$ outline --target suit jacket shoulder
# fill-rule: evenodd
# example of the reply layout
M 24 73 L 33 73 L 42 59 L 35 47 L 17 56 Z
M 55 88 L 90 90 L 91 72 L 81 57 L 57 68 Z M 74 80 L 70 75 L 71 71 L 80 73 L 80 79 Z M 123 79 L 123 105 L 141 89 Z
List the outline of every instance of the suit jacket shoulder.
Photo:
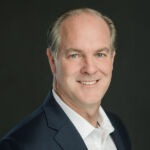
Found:
M 64 112 L 54 99 L 52 94 L 50 91 L 48 95 L 44 102 L 39 108 L 23 121 L 17 125 L 5 136 L 4 136 L 0 142 L 0 150 L 87 150 L 87 148 L 82 138 L 72 123 Z M 114 141 L 118 150 L 130 150 L 130 141 L 126 130 L 119 118 L 113 114 L 108 112 L 106 112 L 115 129 L 115 131 L 111 134 L 112 138 Z
M 56 102 L 53 97 L 51 92 L 49 92 L 48 96 L 44 102 L 39 108 L 23 121 L 17 125 L 5 136 L 1 139 L 0 144 L 0 150 L 63 150 L 61 149 L 70 150 L 87 150 L 87 149 L 82 139 L 77 131 L 71 122 L 63 111 Z

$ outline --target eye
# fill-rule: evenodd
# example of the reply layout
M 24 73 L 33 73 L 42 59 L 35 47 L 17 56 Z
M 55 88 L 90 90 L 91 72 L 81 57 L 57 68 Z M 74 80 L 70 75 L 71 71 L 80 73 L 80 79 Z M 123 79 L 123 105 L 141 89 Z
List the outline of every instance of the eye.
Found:
M 102 53 L 97 53 L 96 56 L 99 57 L 104 57 L 106 55 Z
M 78 58 L 79 56 L 79 54 L 72 54 L 68 56 L 71 58 Z

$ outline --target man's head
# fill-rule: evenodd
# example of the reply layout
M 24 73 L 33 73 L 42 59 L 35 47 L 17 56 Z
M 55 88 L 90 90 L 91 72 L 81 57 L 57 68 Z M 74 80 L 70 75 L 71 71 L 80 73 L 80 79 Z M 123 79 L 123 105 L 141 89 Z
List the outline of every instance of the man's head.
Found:
M 57 54 L 57 52 L 59 48 L 59 45 L 61 41 L 60 31 L 59 33 L 60 27 L 61 25 L 64 20 L 70 17 L 76 16 L 82 13 L 86 13 L 92 15 L 98 16 L 102 18 L 106 23 L 107 24 L 110 31 L 111 37 L 111 50 L 113 51 L 115 49 L 116 35 L 116 30 L 114 24 L 112 20 L 106 16 L 105 16 L 99 12 L 93 9 L 87 8 L 80 8 L 82 9 L 77 9 L 71 10 L 63 14 L 58 18 L 57 19 L 54 23 L 52 27 L 51 25 L 48 32 L 48 47 L 51 48 L 52 51 L 55 57 Z
M 71 11 L 61 16 L 55 23 L 49 36 L 51 42 L 50 46 L 47 50 L 47 53 L 52 71 L 54 76 L 54 89 L 57 94 L 61 97 L 64 102 L 74 109 L 89 108 L 95 107 L 99 105 L 101 100 L 108 88 L 110 83 L 112 74 L 114 57 L 115 55 L 114 45 L 115 39 L 115 29 L 113 24 L 111 20 L 103 16 L 95 10 L 85 8 L 87 9 L 80 9 Z

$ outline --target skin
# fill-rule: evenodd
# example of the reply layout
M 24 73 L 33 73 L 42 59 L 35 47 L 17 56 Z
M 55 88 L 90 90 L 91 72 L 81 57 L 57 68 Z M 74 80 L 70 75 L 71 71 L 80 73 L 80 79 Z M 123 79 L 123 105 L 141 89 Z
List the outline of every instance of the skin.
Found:
M 97 127 L 98 110 L 102 99 L 109 86 L 111 79 L 115 54 L 115 50 L 112 52 L 110 48 L 110 33 L 109 29 L 107 25 L 103 19 L 95 15 L 85 14 L 87 13 L 82 13 L 78 15 L 68 18 L 63 21 L 60 27 L 61 42 L 59 46 L 58 54 L 56 60 L 53 56 L 49 47 L 47 50 L 47 54 L 51 68 L 54 78 L 54 89 L 55 91 L 65 103 L 87 120 L 90 123 L 95 127 Z

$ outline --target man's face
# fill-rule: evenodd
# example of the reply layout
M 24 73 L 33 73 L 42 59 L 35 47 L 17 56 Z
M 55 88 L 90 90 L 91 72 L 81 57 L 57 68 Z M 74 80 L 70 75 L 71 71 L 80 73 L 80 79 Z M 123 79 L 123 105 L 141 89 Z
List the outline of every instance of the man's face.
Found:
M 93 106 L 97 106 L 100 104 L 101 100 L 108 88 L 110 83 L 112 74 L 115 51 L 112 54 L 110 47 L 110 32 L 108 27 L 104 21 L 99 17 L 86 14 L 81 14 L 81 15 L 69 18 L 65 20 L 62 24 L 60 28 L 61 42 L 59 48 L 57 59 L 54 63 L 51 60 L 51 68 L 53 72 L 54 76 L 54 87 L 55 91 L 62 99 L 66 103 L 71 107 L 76 109 L 77 108 L 89 108 Z M 48 59 L 54 59 L 52 57 Z

